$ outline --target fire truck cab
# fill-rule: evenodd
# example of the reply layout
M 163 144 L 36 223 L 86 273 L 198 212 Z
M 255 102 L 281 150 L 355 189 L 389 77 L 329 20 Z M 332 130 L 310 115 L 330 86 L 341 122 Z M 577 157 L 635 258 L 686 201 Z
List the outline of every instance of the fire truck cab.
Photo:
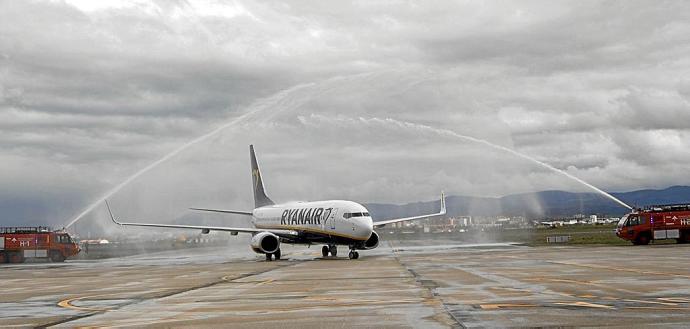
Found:
M 690 242 L 690 204 L 674 204 L 670 205 L 656 205 L 637 210 L 622 217 L 616 229 L 616 235 L 620 238 L 631 241 L 634 245 L 645 245 L 655 240 L 675 239 L 679 243 L 686 243 Z
M 80 249 L 67 233 L 63 231 L 54 231 L 47 227 L 0 227 L 0 263 L 22 263 L 28 258 L 48 259 L 54 262 L 61 262 L 71 256 L 78 254 Z

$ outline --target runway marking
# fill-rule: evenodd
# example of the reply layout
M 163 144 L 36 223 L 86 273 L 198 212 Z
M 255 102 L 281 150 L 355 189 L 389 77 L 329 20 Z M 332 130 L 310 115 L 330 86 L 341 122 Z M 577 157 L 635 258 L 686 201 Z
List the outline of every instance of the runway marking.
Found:
M 627 301 L 634 302 L 652 304 L 657 304 L 671 306 L 676 306 L 679 304 L 675 303 L 665 302 L 649 301 L 633 299 L 625 299 L 622 301 Z
M 397 299 L 393 301 L 384 299 L 371 299 L 349 298 L 335 298 L 331 297 L 311 296 L 307 296 L 301 299 L 305 301 L 322 302 L 327 302 L 350 303 L 377 304 L 395 304 L 418 303 L 424 300 L 424 298 L 415 298 Z
M 593 281 L 582 280 L 566 279 L 552 278 L 540 277 L 535 278 L 528 278 L 524 279 L 525 281 L 534 282 L 549 281 L 553 282 L 570 283 L 585 285 L 589 285 L 599 287 L 605 287 L 603 288 L 624 292 L 631 294 L 638 293 L 635 291 L 631 291 L 631 290 L 614 287 L 610 285 L 592 282 Z
M 621 306 L 617 307 L 612 305 L 599 304 L 581 301 L 577 301 L 573 302 L 567 301 L 556 302 L 543 304 L 542 305 L 525 303 L 507 303 L 485 304 L 480 304 L 479 307 L 485 310 L 495 310 L 513 308 L 546 307 L 551 305 L 568 306 L 573 306 L 603 309 L 617 309 L 621 310 L 630 309 L 653 310 L 663 310 L 661 311 L 677 310 L 690 311 L 690 308 L 680 307 L 662 307 L 665 306 L 678 306 L 677 304 L 656 302 L 652 301 L 637 300 L 631 299 L 627 299 L 622 301 L 631 302 L 648 303 L 662 305 L 664 306 Z
M 530 290 L 522 288 L 507 287 L 503 287 L 500 286 L 496 287 L 489 287 L 486 289 L 493 290 L 503 290 L 514 291 L 525 292 L 529 292 Z
M 76 306 L 70 303 L 75 301 L 84 299 L 117 294 L 118 293 L 101 294 L 97 295 L 83 296 L 66 299 L 58 302 L 56 306 L 81 311 L 89 311 L 89 314 L 73 316 L 69 318 L 50 323 L 43 325 L 46 327 L 67 323 L 95 315 L 104 312 L 111 311 L 115 311 L 123 307 L 138 303 L 143 301 L 164 299 L 172 296 L 200 289 L 212 287 L 214 285 L 230 282 L 252 276 L 259 275 L 275 270 L 293 266 L 303 263 L 302 261 L 296 263 L 275 267 L 260 271 L 251 273 L 242 273 L 238 274 L 232 279 L 230 279 L 231 275 L 223 276 L 216 281 L 193 287 L 181 290 L 174 290 L 170 292 L 159 296 L 139 299 L 135 299 L 132 303 L 128 303 L 123 305 L 115 305 L 110 308 L 104 308 L 84 307 Z
M 251 276 L 254 274 L 252 273 L 243 272 L 241 273 L 226 275 L 220 278 L 223 281 L 231 281 L 246 277 Z
M 614 300 L 619 300 L 620 298 L 613 297 L 609 296 L 603 296 L 605 297 L 601 297 L 601 299 L 605 300 L 616 301 Z
M 412 280 L 413 278 L 409 276 L 372 276 L 370 277 L 329 277 L 329 281 L 348 280 L 352 281 L 355 280 L 370 280 L 397 279 L 401 280 L 406 279 Z M 294 282 L 317 281 L 322 281 L 323 279 L 316 277 L 311 278 L 306 278 L 284 279 L 278 280 L 283 283 Z M 231 283 L 258 283 L 263 282 L 263 280 L 249 281 L 242 281 L 234 282 L 226 276 L 221 278 L 222 279 Z
M 686 298 L 678 297 L 669 297 L 667 298 L 656 298 L 659 300 L 671 302 L 676 303 L 690 303 L 690 299 Z
M 488 310 L 493 310 L 505 308 L 523 308 L 532 307 L 536 307 L 539 305 L 533 304 L 526 304 L 506 303 L 501 303 L 497 304 L 483 304 L 479 305 L 480 308 Z
M 554 282 L 574 283 L 583 284 L 594 284 L 590 281 L 583 280 L 565 279 L 553 278 L 537 277 L 539 278 L 529 279 L 524 279 L 527 281 L 537 281 L 535 282 L 546 280 Z
M 274 279 L 268 279 L 266 280 L 256 284 L 257 287 L 262 285 L 270 283 L 274 281 Z
M 72 302 L 89 298 L 99 297 L 108 295 L 110 294 L 102 294 L 100 295 L 96 295 L 76 297 L 62 300 L 57 303 L 59 307 L 71 309 L 79 311 L 102 312 L 110 310 L 109 308 L 84 307 L 78 306 L 73 305 Z
M 595 308 L 614 309 L 615 307 L 614 306 L 598 304 L 579 301 L 577 302 L 556 302 L 555 304 L 559 305 L 572 306 L 584 307 Z
M 631 306 L 626 308 L 631 309 L 650 310 L 656 310 L 667 311 L 671 310 L 686 311 L 690 311 L 690 308 L 674 307 L 665 307 L 645 306 Z
M 640 274 L 652 275 L 667 276 L 673 276 L 686 278 L 690 278 L 690 275 L 681 274 L 675 273 L 661 272 L 655 271 L 641 270 L 629 268 L 620 268 L 601 265 L 587 264 L 580 264 L 567 262 L 549 261 L 551 263 L 566 265 L 581 267 L 597 269 L 604 269 L 616 271 L 622 271 L 635 273 Z
M 234 288 L 235 289 L 251 284 L 259 285 L 271 282 L 274 280 L 272 279 L 261 281 L 257 284 L 257 281 L 241 282 L 235 282 L 235 280 L 241 280 L 249 277 L 262 275 L 274 271 L 302 264 L 306 261 L 299 261 L 294 263 L 281 266 L 274 267 L 256 272 L 242 273 L 235 275 L 227 275 L 220 278 L 219 281 L 214 282 L 182 291 L 177 291 L 173 293 L 155 298 L 151 298 L 146 300 L 161 300 L 176 295 L 187 292 L 210 287 L 217 284 L 236 283 L 242 284 Z M 162 323 L 166 323 L 184 320 L 180 317 L 189 312 L 186 312 L 181 314 L 177 314 L 167 317 L 150 321 L 148 320 L 133 320 L 136 322 L 127 323 L 126 326 L 135 326 L 158 325 Z

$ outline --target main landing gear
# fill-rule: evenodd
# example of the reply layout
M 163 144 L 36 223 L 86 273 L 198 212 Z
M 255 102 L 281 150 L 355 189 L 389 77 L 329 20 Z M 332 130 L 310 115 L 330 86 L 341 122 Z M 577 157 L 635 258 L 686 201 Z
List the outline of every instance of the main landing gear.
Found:
M 273 255 L 275 258 L 275 260 L 280 260 L 281 256 L 281 251 L 279 247 L 273 254 L 267 253 L 266 255 L 265 253 L 266 259 L 267 261 L 271 261 Z
M 337 246 L 333 245 L 328 245 L 330 246 L 323 246 L 322 249 L 322 256 L 324 257 L 328 257 L 329 254 L 329 252 L 332 257 L 336 257 L 337 255 Z
M 337 257 L 337 246 L 333 245 L 329 245 L 327 246 L 323 246 L 322 249 L 322 256 L 324 257 L 328 257 L 330 253 L 331 257 Z M 353 248 L 351 248 L 349 253 L 348 255 L 349 259 L 358 259 L 359 257 L 359 253 Z

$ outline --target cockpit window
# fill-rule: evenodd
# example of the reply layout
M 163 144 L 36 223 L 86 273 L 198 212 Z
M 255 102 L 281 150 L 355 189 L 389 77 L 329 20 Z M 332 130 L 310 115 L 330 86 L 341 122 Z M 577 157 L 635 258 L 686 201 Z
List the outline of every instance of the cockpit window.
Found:
M 371 215 L 367 212 L 356 212 L 354 213 L 345 213 L 344 212 L 343 217 L 347 219 L 347 218 L 356 217 L 367 217 Z

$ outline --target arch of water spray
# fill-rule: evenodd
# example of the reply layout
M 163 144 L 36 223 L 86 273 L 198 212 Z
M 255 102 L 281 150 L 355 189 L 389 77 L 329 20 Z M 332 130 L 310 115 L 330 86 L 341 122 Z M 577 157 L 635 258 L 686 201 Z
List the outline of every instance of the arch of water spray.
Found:
M 69 228 L 78 221 L 93 210 L 107 199 L 119 191 L 127 185 L 149 171 L 179 154 L 190 147 L 202 142 L 228 128 L 237 124 L 250 120 L 263 111 L 276 105 L 295 92 L 313 85 L 313 83 L 308 83 L 295 86 L 280 92 L 270 97 L 260 100 L 249 107 L 248 111 L 240 116 L 217 127 L 211 131 L 188 142 L 182 145 L 138 171 L 99 197 L 85 208 L 75 217 L 67 223 L 64 227 Z M 290 106 L 297 106 L 296 102 Z
M 138 171 L 96 199 L 65 225 L 65 228 L 68 228 L 99 206 L 106 199 L 112 196 L 134 180 L 158 166 L 168 161 L 185 150 L 210 138 L 230 127 L 241 123 L 250 121 L 255 122 L 259 120 L 265 121 L 269 121 L 279 113 L 298 107 L 323 91 L 319 89 L 315 90 L 309 89 L 317 85 L 328 87 L 330 83 L 335 83 L 363 78 L 369 78 L 383 72 L 367 72 L 333 77 L 325 80 L 317 84 L 312 82 L 301 84 L 295 86 L 277 93 L 269 97 L 261 99 L 249 106 L 247 110 L 244 114 L 229 121 L 217 127 L 211 131 L 184 144 Z M 294 96 L 298 91 L 309 90 L 311 91 L 301 98 Z M 272 112 L 265 111 L 272 108 Z
M 519 152 L 507 147 L 492 143 L 486 140 L 460 134 L 450 130 L 432 127 L 430 126 L 403 121 L 388 118 L 384 119 L 376 118 L 360 118 L 360 120 L 365 122 L 369 121 L 392 125 L 407 129 L 413 129 L 419 131 L 437 134 L 438 135 L 447 136 L 484 145 L 526 160 L 552 171 L 562 175 L 583 185 L 626 208 L 632 210 L 633 208 L 627 204 L 610 194 L 583 180 L 566 172 L 525 154 Z
M 259 100 L 249 107 L 246 113 L 217 127 L 211 131 L 184 144 L 138 171 L 99 197 L 84 209 L 65 226 L 67 228 L 71 226 L 102 203 L 106 199 L 112 196 L 134 180 L 187 149 L 206 140 L 232 126 L 255 119 L 270 120 L 275 117 L 277 113 L 296 108 L 309 99 L 292 99 L 295 92 L 314 86 L 314 83 L 306 83 L 287 89 L 267 98 Z M 606 192 L 590 184 L 585 181 L 566 172 L 534 158 L 504 146 L 498 145 L 485 140 L 457 133 L 453 131 L 389 118 L 385 119 L 378 118 L 358 119 L 367 122 L 376 122 L 429 133 L 456 138 L 467 141 L 484 145 L 529 161 L 544 168 L 565 176 L 591 189 L 628 209 L 633 208 Z M 357 74 L 332 78 L 326 81 L 339 81 L 364 77 L 370 77 L 377 72 L 371 73 Z M 417 79 L 416 84 L 429 78 L 425 76 Z M 308 94 L 311 98 L 319 91 Z M 275 111 L 267 113 L 266 109 L 274 109 Z

